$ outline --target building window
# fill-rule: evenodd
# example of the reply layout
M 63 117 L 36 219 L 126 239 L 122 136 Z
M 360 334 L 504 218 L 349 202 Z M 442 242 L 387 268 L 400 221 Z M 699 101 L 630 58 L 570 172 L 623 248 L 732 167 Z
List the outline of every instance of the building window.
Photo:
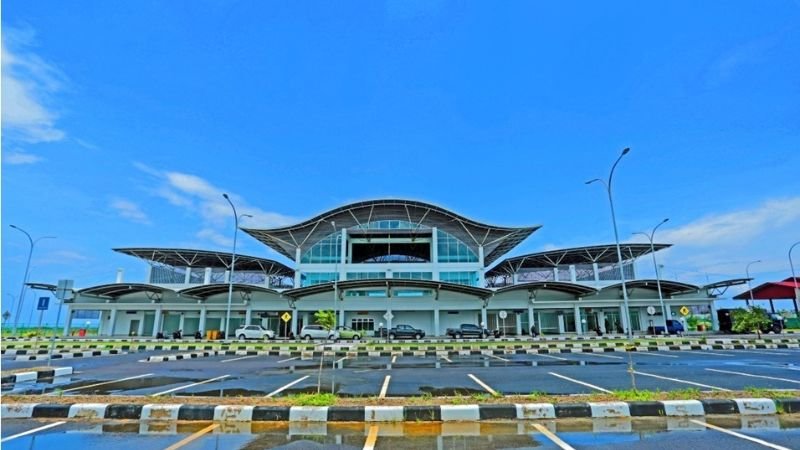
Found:
M 444 263 L 451 262 L 478 262 L 478 257 L 468 246 L 458 239 L 446 232 L 437 229 L 437 235 L 438 243 L 437 247 L 438 253 L 438 262 Z
M 400 279 L 421 280 L 433 280 L 432 272 L 396 272 L 392 275 L 394 279 Z
M 346 291 L 345 296 L 350 297 L 386 297 L 386 289 L 379 289 L 377 290 L 350 290 Z
M 338 279 L 338 274 L 334 272 L 327 273 L 303 273 L 301 276 L 301 286 L 312 286 L 314 285 L 332 282 Z
M 377 221 L 373 221 L 363 225 L 359 225 L 351 228 L 356 229 L 423 229 L 427 229 L 428 227 L 401 220 L 381 220 Z
M 301 263 L 307 263 L 311 264 L 316 263 L 335 263 L 340 261 L 341 252 L 340 251 L 341 237 L 340 233 L 332 233 L 315 244 L 301 256 Z
M 409 289 L 399 289 L 393 291 L 393 295 L 397 297 L 418 297 L 431 296 L 431 290 Z
M 347 280 L 357 280 L 378 279 L 382 279 L 386 278 L 385 272 L 349 272 L 345 275 Z
M 370 318 L 352 318 L 351 321 L 351 329 L 359 331 L 370 331 L 374 330 L 374 319 Z
M 440 272 L 440 281 L 470 286 L 479 286 L 478 272 L 469 272 L 465 271 L 463 272 Z

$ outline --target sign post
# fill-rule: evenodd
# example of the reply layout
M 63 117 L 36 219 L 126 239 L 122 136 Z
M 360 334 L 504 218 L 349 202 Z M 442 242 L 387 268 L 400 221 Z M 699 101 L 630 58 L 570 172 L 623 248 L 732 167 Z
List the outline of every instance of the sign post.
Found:
M 41 334 L 41 327 L 43 316 L 44 311 L 48 310 L 49 302 L 49 297 L 39 297 L 37 307 L 39 311 L 39 318 L 37 327 L 38 333 L 36 334 Z M 38 335 L 37 338 L 38 341 Z
M 70 300 L 74 298 L 74 294 L 72 289 L 74 281 L 72 280 L 59 280 L 55 296 L 59 300 L 57 312 L 56 328 L 51 335 L 50 347 L 48 352 L 47 367 L 51 365 L 52 354 L 55 346 L 55 336 L 59 327 L 61 308 L 65 301 Z
M 289 312 L 285 312 L 281 317 L 282 322 L 283 320 L 284 326 L 284 336 L 288 338 L 288 323 L 291 319 L 292 317 L 290 313 Z
M 505 320 L 507 317 L 507 313 L 505 310 L 501 310 L 498 314 L 500 318 L 502 321 L 502 329 L 500 333 L 500 337 L 504 336 L 505 330 Z

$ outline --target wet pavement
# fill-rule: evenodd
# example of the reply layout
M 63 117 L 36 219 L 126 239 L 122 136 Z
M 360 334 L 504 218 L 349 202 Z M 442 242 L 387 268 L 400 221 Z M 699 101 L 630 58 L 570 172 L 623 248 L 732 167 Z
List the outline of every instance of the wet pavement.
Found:
M 299 423 L 231 423 L 197 422 L 173 423 L 117 421 L 94 422 L 39 420 L 3 420 L 2 445 L 5 450 L 24 449 L 28 450 L 104 448 L 145 450 L 168 448 L 194 436 L 192 441 L 175 448 L 196 449 L 363 449 L 373 433 L 375 449 L 558 449 L 551 436 L 576 449 L 633 449 L 724 448 L 728 450 L 766 448 L 746 438 L 759 439 L 779 449 L 796 449 L 800 438 L 800 418 L 791 416 L 769 416 L 752 419 L 724 417 L 710 417 L 703 419 L 625 419 L 466 423 L 319 424 Z M 14 437 L 31 430 L 31 434 Z
M 582 353 L 437 356 L 329 357 L 323 359 L 322 390 L 342 396 L 377 396 L 388 375 L 387 396 L 452 395 L 488 394 L 475 378 L 501 394 L 583 394 L 633 388 L 628 364 L 634 363 L 636 388 L 663 391 L 694 388 L 704 391 L 742 390 L 749 388 L 776 389 L 800 389 L 800 349 L 773 350 L 678 351 L 645 353 Z M 245 356 L 223 355 L 168 362 L 143 362 L 148 356 L 170 354 L 163 351 L 157 351 L 59 361 L 54 366 L 74 366 L 75 374 L 49 380 L 3 385 L 3 393 L 79 395 L 93 394 L 108 395 L 238 396 L 283 396 L 301 392 L 315 392 L 320 359 L 309 359 L 272 356 Z M 3 358 L 3 367 L 21 365 Z

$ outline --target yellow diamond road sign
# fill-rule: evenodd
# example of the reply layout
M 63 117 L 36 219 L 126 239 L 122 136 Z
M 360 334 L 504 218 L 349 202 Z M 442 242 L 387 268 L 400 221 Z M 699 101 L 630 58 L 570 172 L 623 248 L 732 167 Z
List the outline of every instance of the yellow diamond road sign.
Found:
M 687 306 L 682 306 L 679 311 L 681 315 L 685 316 L 689 314 L 690 312 L 689 308 L 685 307 Z
M 291 320 L 292 316 L 287 312 L 285 312 L 281 317 L 281 318 L 284 322 L 288 322 Z

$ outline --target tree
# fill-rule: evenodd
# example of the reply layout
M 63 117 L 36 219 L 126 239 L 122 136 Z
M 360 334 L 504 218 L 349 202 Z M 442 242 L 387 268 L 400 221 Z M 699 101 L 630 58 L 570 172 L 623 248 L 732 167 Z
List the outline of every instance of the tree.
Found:
M 318 310 L 314 315 L 316 323 L 321 326 L 330 334 L 335 327 L 336 320 L 336 316 L 334 311 L 322 310 Z M 320 364 L 318 376 L 318 383 L 317 392 L 319 395 L 321 388 L 321 375 L 323 366 L 324 354 L 324 348 L 322 354 L 320 358 Z
M 761 330 L 769 327 L 772 322 L 770 317 L 765 309 L 754 305 L 751 309 L 738 309 L 733 312 L 733 331 L 747 333 L 751 333 L 755 332 L 760 339 L 761 335 Z

